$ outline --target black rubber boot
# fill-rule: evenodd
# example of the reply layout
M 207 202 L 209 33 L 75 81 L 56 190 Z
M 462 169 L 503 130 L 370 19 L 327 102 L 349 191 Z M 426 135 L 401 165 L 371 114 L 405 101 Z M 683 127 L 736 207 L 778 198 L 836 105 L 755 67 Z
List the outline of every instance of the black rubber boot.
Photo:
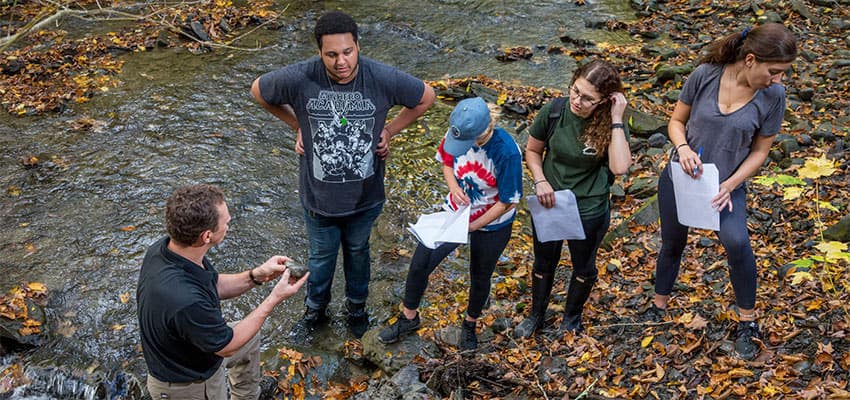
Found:
M 581 321 L 581 316 L 584 305 L 588 298 L 597 278 L 596 276 L 588 278 L 586 277 L 573 276 L 568 289 L 564 317 L 560 326 L 560 331 L 582 332 L 583 328 Z
M 543 326 L 545 319 L 545 312 L 548 306 L 549 298 L 553 284 L 554 274 L 550 273 L 548 274 L 544 273 L 532 272 L 532 304 L 529 316 L 517 325 L 514 331 L 515 337 L 529 338 L 539 329 Z

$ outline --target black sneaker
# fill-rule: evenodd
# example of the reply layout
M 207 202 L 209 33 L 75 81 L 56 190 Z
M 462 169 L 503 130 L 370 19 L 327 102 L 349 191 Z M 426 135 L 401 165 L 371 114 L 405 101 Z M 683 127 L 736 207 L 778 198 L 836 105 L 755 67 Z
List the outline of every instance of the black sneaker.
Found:
M 290 341 L 294 343 L 305 343 L 309 341 L 310 335 L 321 323 L 326 321 L 325 309 L 315 309 L 308 307 L 306 307 L 303 317 L 293 326 L 288 335 Z
M 468 321 L 464 319 L 462 323 L 461 330 L 461 334 L 459 346 L 462 351 L 473 350 L 478 349 L 478 343 L 476 331 L 476 321 Z
M 754 359 L 758 353 L 760 349 L 759 345 L 752 339 L 757 339 L 760 337 L 759 333 L 758 324 L 754 321 L 742 321 L 738 323 L 736 334 L 735 345 L 736 352 L 741 359 L 748 360 Z
M 271 376 L 264 375 L 261 379 L 259 386 L 260 386 L 260 394 L 258 398 L 260 400 L 273 400 L 275 395 L 278 387 L 278 383 L 277 379 Z
M 378 335 L 378 340 L 384 344 L 390 344 L 395 343 L 402 339 L 409 334 L 414 332 L 420 328 L 420 317 L 418 311 L 414 319 L 407 319 L 402 311 L 398 317 L 396 322 L 383 329 Z
M 346 307 L 348 313 L 347 320 L 349 331 L 358 339 L 362 337 L 367 330 L 369 325 L 368 316 L 365 303 L 356 304 L 347 300 Z
M 664 322 L 667 315 L 667 310 L 658 307 L 653 303 L 639 315 L 639 320 L 642 322 L 646 322 L 657 323 Z

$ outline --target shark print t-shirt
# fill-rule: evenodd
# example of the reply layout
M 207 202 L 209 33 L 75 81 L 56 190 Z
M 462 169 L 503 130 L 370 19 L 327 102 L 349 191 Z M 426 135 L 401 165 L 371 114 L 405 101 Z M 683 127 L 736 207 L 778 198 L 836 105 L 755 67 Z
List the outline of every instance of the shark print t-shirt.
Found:
M 412 108 L 418 104 L 424 92 L 424 82 L 395 68 L 360 55 L 357 76 L 345 85 L 330 81 L 321 59 L 317 56 L 263 75 L 258 79 L 261 97 L 270 105 L 289 105 L 294 109 L 301 131 L 305 154 L 299 158 L 299 191 L 302 204 L 309 211 L 328 217 L 345 216 L 372 208 L 385 201 L 384 180 L 385 162 L 375 154 L 389 109 L 397 105 Z
M 445 165 L 453 168 L 455 178 L 470 200 L 470 223 L 482 216 L 498 201 L 509 204 L 518 204 L 522 196 L 522 177 L 521 154 L 518 146 L 511 136 L 501 128 L 496 127 L 490 140 L 481 147 L 473 146 L 464 154 L 454 157 L 444 151 L 443 144 L 445 139 L 440 143 L 436 158 Z M 511 224 L 515 217 L 515 207 L 479 230 L 494 231 Z M 443 208 L 449 211 L 457 210 L 458 206 L 448 193 Z

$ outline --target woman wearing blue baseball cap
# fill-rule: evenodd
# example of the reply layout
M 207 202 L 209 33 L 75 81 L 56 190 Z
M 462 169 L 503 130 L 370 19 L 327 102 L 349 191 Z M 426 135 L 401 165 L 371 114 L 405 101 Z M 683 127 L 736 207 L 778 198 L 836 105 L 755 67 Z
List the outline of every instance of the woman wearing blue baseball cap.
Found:
M 477 97 L 460 101 L 451 114 L 447 133 L 436 154 L 443 165 L 442 169 L 449 191 L 444 206 L 446 210 L 456 210 L 464 206 L 470 206 L 469 239 L 470 286 L 466 317 L 461 326 L 460 350 L 477 349 L 476 321 L 480 316 L 490 291 L 491 277 L 499 257 L 510 239 L 512 223 L 515 216 L 515 206 L 522 198 L 522 157 L 516 142 L 504 129 L 495 126 L 498 115 L 495 107 L 489 107 L 483 99 Z M 420 328 L 420 318 L 417 310 L 428 284 L 428 277 L 445 257 L 458 247 L 458 243 L 445 243 L 432 250 L 420 243 L 415 250 L 407 276 L 402 311 L 395 322 L 381 331 L 378 337 L 383 344 L 394 343 Z
M 578 332 L 582 330 L 581 313 L 597 278 L 596 254 L 610 223 L 609 197 L 614 175 L 626 174 L 631 164 L 631 155 L 623 116 L 627 105 L 618 71 L 608 62 L 596 60 L 579 67 L 573 76 L 567 106 L 561 105 L 560 118 L 553 122 L 549 117 L 556 100 L 542 107 L 531 128 L 525 154 L 528 167 L 532 174 L 537 198 L 544 207 L 550 208 L 555 206 L 555 191 L 569 189 L 575 194 L 586 239 L 567 241 L 573 269 L 567 292 L 565 310 L 559 330 Z M 518 337 L 529 337 L 543 325 L 549 297 L 554 283 L 555 270 L 559 263 L 563 244 L 561 240 L 540 242 L 534 229 L 534 260 L 532 276 L 532 312 L 513 330 Z

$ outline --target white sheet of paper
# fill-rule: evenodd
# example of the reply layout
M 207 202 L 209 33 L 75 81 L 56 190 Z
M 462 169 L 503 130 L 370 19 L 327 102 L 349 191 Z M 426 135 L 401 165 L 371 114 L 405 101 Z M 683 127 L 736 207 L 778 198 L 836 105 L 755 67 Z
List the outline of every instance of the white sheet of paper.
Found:
M 539 241 L 544 242 L 556 240 L 566 240 L 575 239 L 582 240 L 586 238 L 582 225 L 576 198 L 573 192 L 567 189 L 555 192 L 555 206 L 551 208 L 545 208 L 539 202 L 536 195 L 527 196 L 526 200 L 533 219 L 535 229 Z
M 678 220 L 680 224 L 697 228 L 719 231 L 720 225 L 719 212 L 712 207 L 711 200 L 719 191 L 719 172 L 714 164 L 703 164 L 703 172 L 696 180 L 685 173 L 678 162 L 671 162 L 670 167 L 674 189 Z
M 422 244 L 431 249 L 434 249 L 444 243 L 467 243 L 468 237 L 470 210 L 470 206 L 465 206 L 454 212 L 444 211 L 420 216 L 416 224 L 410 224 L 409 230 Z

